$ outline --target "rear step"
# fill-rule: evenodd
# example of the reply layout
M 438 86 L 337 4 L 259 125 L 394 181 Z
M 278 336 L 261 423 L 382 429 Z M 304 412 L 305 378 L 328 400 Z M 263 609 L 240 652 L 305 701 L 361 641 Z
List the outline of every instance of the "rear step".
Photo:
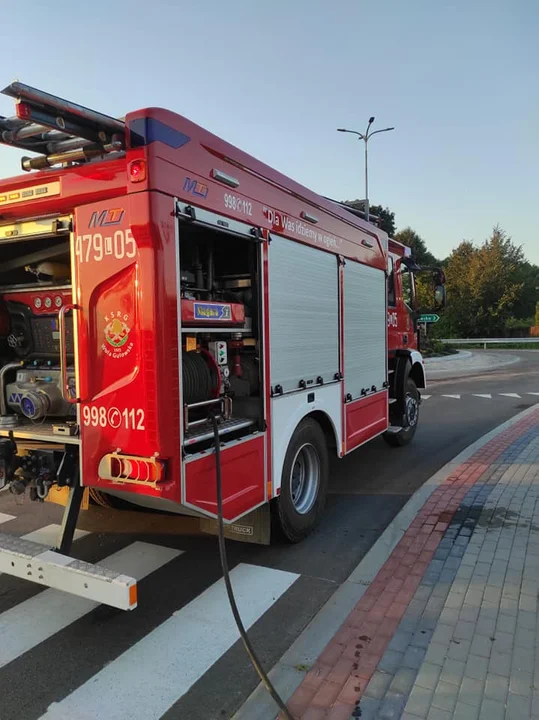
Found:
M 55 551 L 44 545 L 7 534 L 0 534 L 0 572 L 33 582 L 123 610 L 134 610 L 137 606 L 137 583 L 135 579 L 110 570 L 97 564 L 92 564 L 72 558 Z

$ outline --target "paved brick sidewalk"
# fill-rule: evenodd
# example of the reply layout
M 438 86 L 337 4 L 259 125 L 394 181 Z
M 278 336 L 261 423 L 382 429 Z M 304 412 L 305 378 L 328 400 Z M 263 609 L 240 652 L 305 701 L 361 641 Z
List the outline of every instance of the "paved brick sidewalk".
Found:
M 300 720 L 348 720 L 352 718 L 390 720 L 451 720 L 539 719 L 539 653 L 535 654 L 538 627 L 539 551 L 539 408 L 484 445 L 433 492 L 341 628 L 317 660 L 287 705 Z

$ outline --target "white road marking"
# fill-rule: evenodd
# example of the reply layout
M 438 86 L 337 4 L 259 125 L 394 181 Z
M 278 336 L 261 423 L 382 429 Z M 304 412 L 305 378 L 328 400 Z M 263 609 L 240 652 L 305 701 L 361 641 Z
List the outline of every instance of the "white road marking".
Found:
M 9 521 L 16 518 L 15 517 L 15 516 L 5 513 L 0 513 L 0 524 L 2 524 Z
M 0 615 L 0 669 L 6 665 L 68 626 L 99 606 L 99 603 L 53 589 L 47 589 Z M 143 542 L 136 542 L 102 560 L 99 564 L 109 569 L 134 577 L 139 581 L 180 555 L 182 551 Z
M 499 393 L 499 395 L 507 397 L 515 398 L 519 398 L 520 400 L 521 396 L 519 394 L 515 393 Z
M 108 665 L 63 700 L 51 705 L 41 720 L 55 720 L 87 717 L 92 720 L 157 720 L 192 687 L 195 682 L 240 638 L 230 610 L 222 578 Z M 230 574 L 240 613 L 247 629 L 266 613 L 298 578 L 297 574 L 263 567 L 240 564 Z
M 455 399 L 461 399 L 461 395 L 459 394 L 455 394 L 457 395 L 442 395 L 442 397 L 445 397 Z
M 57 542 L 59 533 L 61 528 L 60 524 L 51 524 L 49 525 L 22 536 L 24 539 L 52 547 L 55 547 Z M 89 531 L 75 529 L 74 540 L 79 539 L 89 534 Z
M 421 395 L 421 398 L 424 400 L 426 400 L 432 397 L 431 395 Z
M 474 394 L 474 397 L 486 398 L 487 399 L 492 399 L 492 395 L 490 394 Z
M 526 394 L 537 396 L 539 396 L 539 392 L 529 392 Z

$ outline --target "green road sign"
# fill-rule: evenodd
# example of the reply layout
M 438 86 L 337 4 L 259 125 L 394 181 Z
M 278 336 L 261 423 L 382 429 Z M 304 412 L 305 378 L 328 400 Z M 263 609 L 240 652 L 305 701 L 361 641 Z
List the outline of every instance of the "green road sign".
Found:
M 419 316 L 418 321 L 422 323 L 435 323 L 439 321 L 440 320 L 440 316 L 436 314 L 425 314 Z

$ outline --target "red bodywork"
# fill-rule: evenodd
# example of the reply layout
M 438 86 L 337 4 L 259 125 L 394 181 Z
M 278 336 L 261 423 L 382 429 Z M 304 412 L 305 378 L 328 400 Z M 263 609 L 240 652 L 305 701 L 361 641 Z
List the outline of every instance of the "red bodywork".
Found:
M 389 243 L 390 257 L 393 261 L 394 293 L 394 303 L 388 303 L 388 351 L 390 355 L 400 348 L 405 348 L 412 350 L 418 350 L 418 337 L 411 312 L 406 307 L 403 295 L 402 277 L 400 271 L 400 258 L 410 253 L 409 248 L 390 238 Z M 414 282 L 413 275 L 410 281 Z
M 167 464 L 163 483 L 121 483 L 121 489 L 183 503 L 215 514 L 214 462 L 212 456 L 183 464 L 181 454 L 182 421 L 178 342 L 177 231 L 174 198 L 259 228 L 264 239 L 272 231 L 317 248 L 382 269 L 387 269 L 387 239 L 385 234 L 178 115 L 165 110 L 151 108 L 126 115 L 125 125 L 145 137 L 142 147 L 128 148 L 124 158 L 59 170 L 40 171 L 1 182 L 0 194 L 9 194 L 40 183 L 60 182 L 60 192 L 54 196 L 0 206 L 1 221 L 71 213 L 73 217 L 73 298 L 79 370 L 82 482 L 105 489 L 119 489 L 119 483 L 99 477 L 98 468 L 102 456 L 116 451 L 146 458 L 163 458 Z M 266 431 L 223 453 L 223 487 L 225 518 L 233 519 L 272 497 L 269 334 L 267 320 L 264 326 L 265 406 Z M 347 452 L 387 428 L 387 392 L 369 399 L 343 405 L 346 432 L 340 454 Z M 411 320 L 402 303 L 402 293 L 397 291 L 397 326 L 389 325 L 389 349 L 403 346 L 402 333 L 410 335 L 406 347 L 415 347 Z M 184 324 L 205 325 L 195 313 L 193 301 L 181 301 Z M 268 320 L 267 244 L 263 248 L 264 305 Z M 231 324 L 243 322 L 242 307 L 232 305 Z M 227 187 L 219 178 L 219 172 L 234 179 L 238 187 Z

